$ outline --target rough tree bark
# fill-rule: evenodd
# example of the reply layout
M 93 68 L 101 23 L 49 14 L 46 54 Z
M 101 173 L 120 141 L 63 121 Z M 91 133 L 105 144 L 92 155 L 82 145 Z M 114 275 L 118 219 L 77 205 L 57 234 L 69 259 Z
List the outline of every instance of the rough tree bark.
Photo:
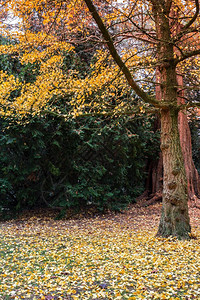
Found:
M 198 172 L 194 164 L 192 156 L 192 150 L 191 135 L 189 126 L 186 112 L 180 111 L 178 115 L 178 124 L 180 139 L 181 147 L 183 155 L 186 174 L 188 189 L 188 197 L 190 201 L 191 205 L 195 206 L 199 204 L 200 190 L 200 180 Z M 161 200 L 162 190 L 163 164 L 162 157 L 161 152 L 157 161 L 149 162 L 147 167 L 148 173 L 148 177 L 146 183 L 144 196 L 149 200 L 151 196 L 154 201 L 157 200 Z M 184 97 L 183 78 L 181 75 L 177 75 L 177 80 L 179 88 L 178 93 L 178 104 L 184 103 Z M 156 99 L 161 101 L 161 94 L 160 85 L 156 85 Z M 160 128 L 160 122 L 156 121 L 154 131 Z M 160 75 L 157 69 L 157 82 L 160 82 Z
M 180 238 L 188 238 L 191 230 L 190 225 L 188 211 L 188 204 L 187 187 L 186 176 L 183 161 L 183 157 L 181 148 L 180 141 L 178 126 L 178 112 L 174 109 L 170 109 L 172 110 L 161 111 L 161 147 L 163 158 L 164 171 L 163 186 L 163 205 L 161 218 L 159 227 L 157 235 L 166 237 L 171 235 L 176 236 Z
M 184 160 L 185 169 L 186 173 L 188 189 L 188 197 L 192 204 L 196 205 L 199 200 L 200 194 L 200 180 L 198 172 L 194 164 L 192 157 L 192 151 L 191 134 L 187 118 L 187 116 L 186 112 L 182 111 L 179 112 L 178 122 L 180 138 L 181 146 L 183 154 Z M 183 81 L 183 77 L 180 75 L 177 76 L 178 85 L 180 88 L 178 101 L 180 105 L 182 102 L 184 105 L 184 96 Z
M 191 230 L 188 211 L 188 202 L 187 183 L 183 156 L 181 148 L 178 126 L 178 100 L 176 66 L 174 59 L 174 51 L 173 44 L 167 41 L 171 41 L 171 36 L 169 20 L 165 14 L 162 11 L 160 4 L 156 1 L 152 1 L 157 36 L 160 42 L 158 49 L 158 61 L 162 62 L 158 68 L 160 74 L 161 90 L 161 101 L 164 101 L 168 103 L 168 107 L 165 109 L 161 109 L 161 148 L 163 159 L 163 166 L 164 170 L 163 179 L 163 203 L 160 223 L 157 235 L 165 237 L 170 236 L 176 236 L 179 238 L 188 238 Z

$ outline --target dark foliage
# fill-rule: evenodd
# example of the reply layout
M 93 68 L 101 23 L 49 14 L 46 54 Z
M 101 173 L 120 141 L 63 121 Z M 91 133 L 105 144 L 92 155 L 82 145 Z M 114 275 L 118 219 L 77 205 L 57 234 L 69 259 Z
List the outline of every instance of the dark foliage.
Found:
M 154 142 L 154 133 L 149 130 L 150 120 L 146 118 L 109 120 L 105 120 L 88 117 L 78 121 L 65 121 L 47 116 L 40 117 L 30 118 L 29 123 L 23 126 L 16 123 L 9 127 L 8 121 L 2 120 L 1 127 L 0 145 L 1 149 L 0 156 L 0 200 L 1 208 L 17 209 L 30 208 L 41 206 L 57 207 L 65 209 L 72 208 L 77 209 L 91 205 L 102 211 L 106 209 L 120 210 L 133 200 L 140 194 L 143 188 L 145 159 Z

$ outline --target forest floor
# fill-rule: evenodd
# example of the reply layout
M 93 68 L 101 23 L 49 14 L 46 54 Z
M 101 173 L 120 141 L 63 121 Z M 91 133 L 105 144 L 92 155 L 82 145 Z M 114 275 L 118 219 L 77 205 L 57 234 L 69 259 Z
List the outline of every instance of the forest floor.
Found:
M 190 207 L 190 213 L 193 239 L 189 241 L 178 241 L 172 238 L 168 239 L 155 238 L 162 204 L 158 203 L 147 207 L 140 205 L 132 205 L 128 210 L 121 214 L 110 213 L 106 215 L 86 216 L 81 214 L 69 219 L 55 220 L 54 212 L 25 213 L 17 219 L 0 223 L 0 299 L 43 299 L 47 300 L 64 299 L 176 299 L 200 299 L 200 209 Z

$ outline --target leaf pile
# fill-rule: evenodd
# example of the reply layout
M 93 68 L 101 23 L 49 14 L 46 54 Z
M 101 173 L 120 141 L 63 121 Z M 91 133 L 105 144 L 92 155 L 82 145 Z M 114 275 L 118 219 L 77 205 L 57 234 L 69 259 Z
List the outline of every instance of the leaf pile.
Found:
M 160 205 L 156 205 L 152 208 L 140 208 L 134 207 L 122 215 L 97 216 L 93 218 L 84 218 L 69 220 L 56 220 L 47 216 L 25 216 L 17 220 L 5 222 L 0 225 L 1 240 L 0 245 L 0 299 L 135 299 L 200 299 L 200 227 L 198 223 L 199 213 L 196 209 L 191 209 L 193 232 L 197 238 L 189 241 L 178 241 L 174 239 L 168 239 L 154 238 L 159 218 Z

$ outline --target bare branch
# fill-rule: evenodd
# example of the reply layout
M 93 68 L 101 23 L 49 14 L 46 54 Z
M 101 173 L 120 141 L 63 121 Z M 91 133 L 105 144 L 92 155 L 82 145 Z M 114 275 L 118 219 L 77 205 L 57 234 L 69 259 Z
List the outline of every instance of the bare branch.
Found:
M 181 61 L 185 61 L 184 60 L 197 55 L 200 55 L 200 49 L 195 50 L 190 52 L 183 53 L 183 56 L 180 58 L 176 60 L 175 61 L 176 64 L 180 63 Z
M 161 106 L 160 102 L 155 99 L 155 98 L 151 97 L 139 87 L 133 78 L 130 71 L 122 60 L 117 51 L 114 45 L 114 43 L 108 31 L 103 22 L 91 0 L 84 0 L 97 25 L 103 36 L 107 45 L 111 55 L 121 70 L 124 74 L 130 86 L 131 86 L 138 96 L 142 98 L 144 102 L 152 104 L 157 107 Z
M 194 15 L 190 21 L 186 24 L 185 25 L 182 30 L 184 31 L 190 27 L 195 21 L 197 18 L 199 14 L 199 0 L 195 0 L 196 10 L 195 14 Z

